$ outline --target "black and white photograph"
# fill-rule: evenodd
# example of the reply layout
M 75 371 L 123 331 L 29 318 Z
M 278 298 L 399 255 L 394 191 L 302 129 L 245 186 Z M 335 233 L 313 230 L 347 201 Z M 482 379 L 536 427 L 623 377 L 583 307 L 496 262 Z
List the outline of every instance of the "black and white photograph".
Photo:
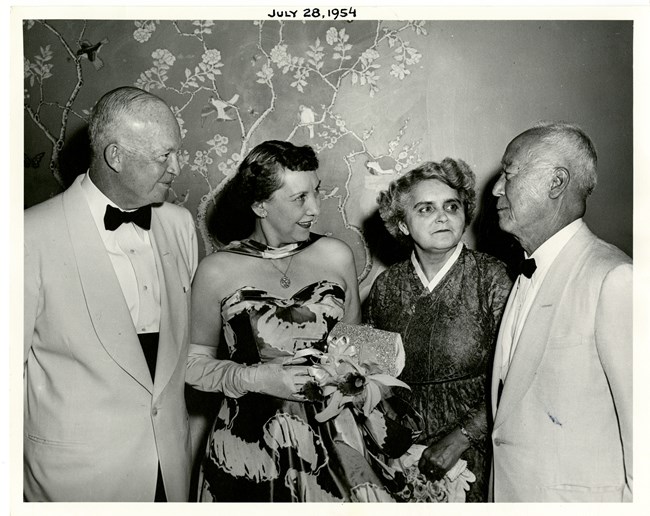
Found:
M 290 502 L 333 503 L 337 513 L 352 503 L 476 503 L 559 503 L 562 511 L 596 502 L 606 512 L 628 502 L 641 511 L 644 465 L 644 370 L 648 325 L 643 295 L 648 279 L 647 178 L 649 5 L 620 6 L 375 6 L 271 3 L 252 6 L 42 7 L 11 8 L 10 206 L 11 305 L 7 308 L 9 381 L 8 496 L 11 514 L 113 514 L 112 502 L 187 503 L 187 511 L 204 510 L 200 503 L 227 503 L 227 511 L 285 510 Z M 164 511 L 170 505 L 126 505 L 129 511 Z M 355 505 L 358 514 L 384 507 Z M 415 513 L 437 509 L 421 505 L 407 508 Z M 24 174 L 16 172 L 22 151 Z

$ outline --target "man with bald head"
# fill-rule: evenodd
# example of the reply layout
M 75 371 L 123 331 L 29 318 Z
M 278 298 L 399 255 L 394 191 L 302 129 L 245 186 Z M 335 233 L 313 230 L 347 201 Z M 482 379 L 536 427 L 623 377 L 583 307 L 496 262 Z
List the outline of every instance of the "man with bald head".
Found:
M 510 142 L 502 159 L 502 172 L 494 187 L 500 227 L 518 240 L 527 255 L 503 315 L 496 348 L 492 377 L 493 451 L 491 498 L 497 502 L 569 502 L 632 501 L 632 262 L 623 252 L 593 235 L 582 220 L 588 197 L 596 185 L 596 152 L 590 139 L 579 127 L 564 123 L 544 123 L 525 131 Z
M 197 262 L 196 234 L 191 214 L 184 208 L 165 202 L 171 185 L 180 172 L 179 162 L 180 132 L 176 118 L 161 98 L 134 87 L 122 87 L 105 94 L 94 107 L 89 126 L 92 154 L 90 168 L 63 193 L 25 211 L 24 330 L 24 498 L 28 501 L 188 501 L 190 470 L 190 437 L 184 395 L 185 367 L 189 335 L 188 326 L 190 287 Z

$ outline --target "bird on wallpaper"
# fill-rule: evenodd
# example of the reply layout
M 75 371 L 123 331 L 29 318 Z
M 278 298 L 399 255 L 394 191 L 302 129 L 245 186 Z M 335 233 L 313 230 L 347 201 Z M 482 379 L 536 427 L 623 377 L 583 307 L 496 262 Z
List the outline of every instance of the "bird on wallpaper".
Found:
M 314 130 L 313 123 L 315 120 L 315 115 L 312 109 L 303 105 L 299 105 L 299 113 L 301 124 L 307 124 L 306 126 L 309 132 L 310 139 L 313 139 L 314 135 Z
M 383 169 L 381 165 L 380 165 L 378 161 L 368 161 L 366 164 L 371 174 L 376 175 L 383 175 L 394 174 L 395 170 L 391 168 L 389 169 Z
M 101 47 L 109 41 L 106 37 L 99 42 L 93 45 L 87 40 L 81 40 L 79 43 L 80 49 L 76 53 L 77 56 L 86 58 L 92 63 L 96 70 L 98 70 L 102 68 L 104 64 L 102 59 L 98 55 Z
M 239 100 L 239 94 L 235 93 L 229 101 L 224 101 L 214 96 L 210 96 L 208 105 L 201 110 L 201 127 L 203 127 L 205 119 L 211 114 L 216 112 L 216 120 L 221 120 L 228 121 L 234 119 L 226 113 L 226 109 L 233 108 L 235 103 Z

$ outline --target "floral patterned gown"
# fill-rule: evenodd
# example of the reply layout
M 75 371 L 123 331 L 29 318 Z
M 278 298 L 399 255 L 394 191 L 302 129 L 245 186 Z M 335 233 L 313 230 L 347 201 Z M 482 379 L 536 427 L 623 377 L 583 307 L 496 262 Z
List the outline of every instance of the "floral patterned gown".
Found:
M 500 320 L 511 286 L 504 264 L 490 256 L 464 247 L 458 259 L 431 293 L 421 282 L 410 259 L 396 264 L 379 275 L 371 289 L 364 313 L 364 320 L 377 328 L 401 333 L 406 356 L 405 367 L 399 378 L 411 387 L 411 391 L 402 390 L 403 397 L 424 417 L 425 429 L 420 439 L 421 443 L 428 445 L 442 438 L 457 426 L 463 426 L 470 436 L 472 445 L 461 457 L 467 461 L 469 469 L 478 477 L 467 495 L 467 502 L 486 501 L 487 482 L 489 475 L 487 403 L 487 376 L 490 366 Z
M 223 502 L 302 501 L 318 502 L 339 501 L 394 501 L 371 466 L 361 430 L 349 408 L 332 420 L 319 424 L 313 416 L 325 407 L 321 402 L 295 402 L 249 392 L 238 399 L 225 398 L 209 435 L 205 457 L 202 461 L 199 500 Z M 289 298 L 282 298 L 252 287 L 241 288 L 224 299 L 221 306 L 224 331 L 219 357 L 245 364 L 264 362 L 313 346 L 322 348 L 331 329 L 343 317 L 345 295 L 342 286 L 328 281 L 321 281 L 305 287 Z

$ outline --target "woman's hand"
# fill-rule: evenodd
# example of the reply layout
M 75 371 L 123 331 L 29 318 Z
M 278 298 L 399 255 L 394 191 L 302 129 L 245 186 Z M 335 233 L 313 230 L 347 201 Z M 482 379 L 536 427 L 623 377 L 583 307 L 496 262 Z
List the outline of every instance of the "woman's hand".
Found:
M 268 363 L 251 366 L 254 371 L 254 375 L 250 383 L 249 391 L 255 392 L 293 401 L 305 401 L 305 397 L 300 392 L 304 386 L 311 378 L 309 374 L 307 366 L 284 366 L 274 363 Z
M 442 479 L 447 471 L 451 469 L 460 458 L 463 452 L 469 448 L 470 444 L 469 440 L 461 432 L 458 427 L 450 433 L 424 450 L 418 464 L 419 469 L 429 480 L 434 481 Z

